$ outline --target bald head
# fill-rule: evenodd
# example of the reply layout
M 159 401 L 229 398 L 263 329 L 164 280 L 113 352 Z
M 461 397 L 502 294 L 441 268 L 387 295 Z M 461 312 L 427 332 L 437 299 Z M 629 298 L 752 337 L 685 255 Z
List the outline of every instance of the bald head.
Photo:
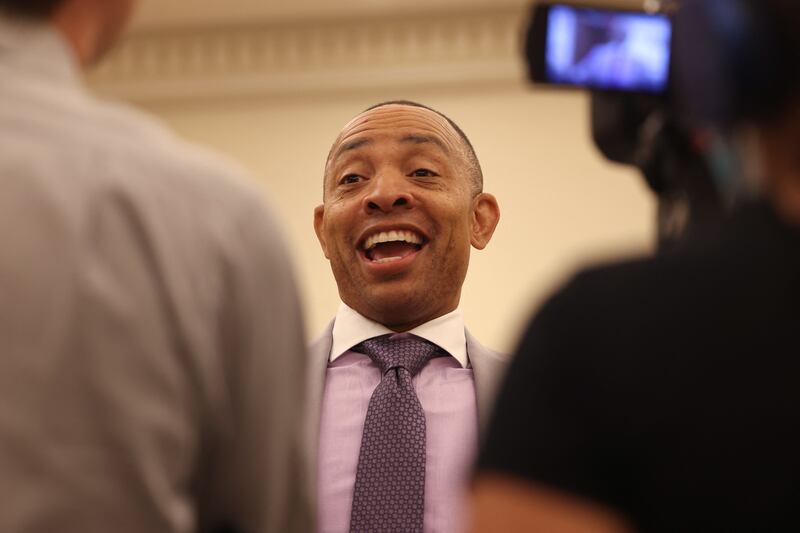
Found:
M 348 123 L 334 142 L 328 155 L 325 170 L 326 179 L 330 168 L 330 164 L 336 153 L 336 149 L 349 126 L 372 111 L 389 106 L 405 106 L 429 111 L 445 121 L 460 141 L 459 152 L 474 196 L 483 191 L 483 176 L 481 166 L 475 151 L 470 141 L 464 132 L 452 119 L 440 112 L 428 106 L 416 102 L 405 100 L 395 100 L 380 103 L 370 106 Z
M 457 308 L 472 249 L 483 249 L 488 243 L 499 220 L 499 207 L 493 195 L 481 191 L 480 167 L 463 132 L 443 115 L 422 105 L 400 101 L 378 104 L 352 119 L 339 134 L 329 155 L 324 184 L 324 202 L 314 210 L 314 227 L 324 253 L 330 264 L 343 302 L 364 316 L 395 331 L 407 331 Z

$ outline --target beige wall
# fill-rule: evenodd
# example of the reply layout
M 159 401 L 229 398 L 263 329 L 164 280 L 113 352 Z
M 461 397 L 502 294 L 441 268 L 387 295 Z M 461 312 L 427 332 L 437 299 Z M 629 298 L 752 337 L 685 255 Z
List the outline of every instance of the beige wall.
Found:
M 549 293 L 557 283 L 588 259 L 648 248 L 652 240 L 654 205 L 640 177 L 633 171 L 604 162 L 589 140 L 586 97 L 578 92 L 532 91 L 523 84 L 480 88 L 445 88 L 426 90 L 379 90 L 360 93 L 351 91 L 325 95 L 286 96 L 149 105 L 149 109 L 161 117 L 181 135 L 220 150 L 247 167 L 264 186 L 283 218 L 305 299 L 310 337 L 321 330 L 336 310 L 338 299 L 335 285 L 312 229 L 312 209 L 320 201 L 323 162 L 333 139 L 345 122 L 367 105 L 387 99 L 410 98 L 432 105 L 454 118 L 472 139 L 485 170 L 486 190 L 498 196 L 503 216 L 492 243 L 483 252 L 474 252 L 461 304 L 470 330 L 487 345 L 504 350 L 512 349 L 517 333 L 533 306 Z
M 157 114 L 181 135 L 223 152 L 243 165 L 263 184 L 284 221 L 306 303 L 309 337 L 321 331 L 338 306 L 336 287 L 312 229 L 312 210 L 320 200 L 324 159 L 335 136 L 350 118 L 371 104 L 388 99 L 414 99 L 440 109 L 459 123 L 471 138 L 484 167 L 487 189 L 499 198 L 502 220 L 488 249 L 474 253 L 461 304 L 469 327 L 486 345 L 510 351 L 521 326 L 532 310 L 557 284 L 589 259 L 650 248 L 654 231 L 654 204 L 642 180 L 634 171 L 605 163 L 589 140 L 587 97 L 579 92 L 532 90 L 527 83 L 520 55 L 520 37 L 528 16 L 527 0 L 358 0 L 334 4 L 320 0 L 298 0 L 291 5 L 255 0 L 170 0 L 146 0 L 131 37 L 89 78 L 96 90 L 108 96 L 132 101 Z

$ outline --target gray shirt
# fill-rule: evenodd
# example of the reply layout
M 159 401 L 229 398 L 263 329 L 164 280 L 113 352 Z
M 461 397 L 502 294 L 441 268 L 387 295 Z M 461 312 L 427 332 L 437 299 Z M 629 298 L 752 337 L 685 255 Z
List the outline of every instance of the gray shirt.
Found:
M 304 343 L 294 282 L 273 215 L 230 165 L 175 138 L 157 124 L 127 109 L 98 102 L 83 90 L 76 64 L 65 42 L 51 27 L 0 20 L 0 503 L 0 532 L 137 533 L 208 531 L 225 524 L 251 532 L 309 531 L 303 454 L 300 441 L 304 370 Z

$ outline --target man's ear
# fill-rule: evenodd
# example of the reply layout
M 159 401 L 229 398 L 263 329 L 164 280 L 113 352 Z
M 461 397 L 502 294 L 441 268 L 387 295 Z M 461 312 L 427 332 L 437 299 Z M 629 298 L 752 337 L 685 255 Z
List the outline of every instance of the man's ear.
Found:
M 313 223 L 315 232 L 319 241 L 325 257 L 329 259 L 328 251 L 323 229 L 324 225 L 324 205 L 319 205 L 314 210 L 314 218 Z
M 473 199 L 472 212 L 471 245 L 480 250 L 484 249 L 490 240 L 500 219 L 500 211 L 498 203 L 496 199 L 493 195 L 486 193 L 481 193 Z

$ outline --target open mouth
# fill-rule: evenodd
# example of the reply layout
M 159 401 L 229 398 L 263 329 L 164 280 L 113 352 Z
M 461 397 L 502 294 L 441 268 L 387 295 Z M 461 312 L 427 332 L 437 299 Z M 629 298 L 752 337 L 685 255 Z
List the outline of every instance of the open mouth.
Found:
M 369 236 L 364 242 L 362 246 L 364 254 L 369 261 L 378 264 L 390 263 L 395 261 L 399 261 L 421 250 L 425 243 L 424 238 L 420 235 L 412 231 L 404 230 L 392 230 L 379 232 Z

